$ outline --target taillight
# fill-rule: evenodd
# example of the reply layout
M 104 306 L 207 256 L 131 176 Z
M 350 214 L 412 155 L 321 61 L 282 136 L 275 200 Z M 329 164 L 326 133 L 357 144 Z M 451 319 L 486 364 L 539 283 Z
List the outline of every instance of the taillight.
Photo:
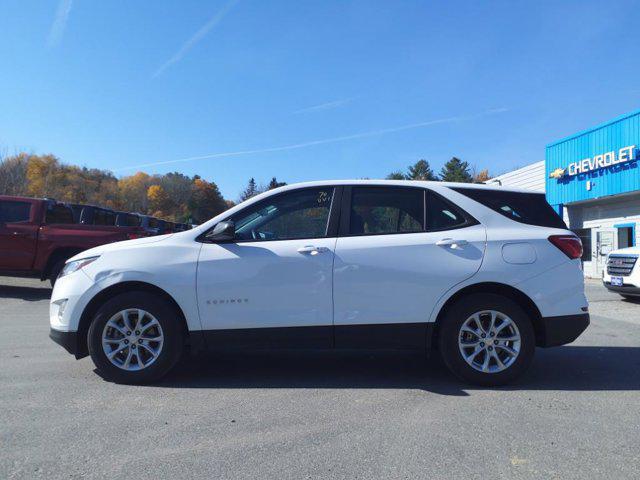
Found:
M 548 240 L 553 244 L 571 259 L 576 259 L 582 257 L 583 250 L 581 241 L 578 237 L 570 235 L 553 235 L 548 237 Z
M 140 234 L 132 233 L 128 233 L 127 236 L 128 239 L 136 239 L 141 238 L 141 236 Z

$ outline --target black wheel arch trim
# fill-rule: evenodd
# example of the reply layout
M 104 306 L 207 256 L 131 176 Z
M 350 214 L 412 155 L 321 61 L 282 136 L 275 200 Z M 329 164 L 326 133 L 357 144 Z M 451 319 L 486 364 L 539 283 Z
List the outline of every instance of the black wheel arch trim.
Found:
M 436 318 L 431 343 L 427 348 L 432 349 L 437 348 L 439 326 L 445 317 L 448 310 L 464 296 L 475 293 L 491 293 L 503 296 L 517 303 L 531 319 L 536 337 L 536 345 L 541 346 L 546 343 L 545 336 L 545 331 L 541 313 L 534 301 L 526 294 L 513 286 L 497 282 L 481 282 L 465 286 L 458 290 L 449 297 L 442 306 L 439 311 Z
M 88 355 L 87 336 L 92 319 L 102 304 L 111 298 L 119 294 L 134 291 L 143 291 L 156 294 L 168 301 L 174 308 L 176 312 L 180 317 L 184 335 L 188 345 L 193 353 L 199 352 L 204 346 L 204 338 L 201 330 L 189 330 L 187 326 L 186 317 L 180 306 L 170 294 L 158 286 L 146 282 L 138 281 L 124 281 L 112 285 L 97 293 L 89 302 L 83 311 L 80 320 L 77 333 L 76 350 L 75 354 L 77 358 L 82 358 Z

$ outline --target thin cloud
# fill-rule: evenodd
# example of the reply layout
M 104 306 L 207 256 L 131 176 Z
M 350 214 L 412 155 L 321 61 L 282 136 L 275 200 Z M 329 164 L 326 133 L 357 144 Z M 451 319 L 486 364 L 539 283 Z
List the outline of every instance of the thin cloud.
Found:
M 72 5 L 72 0 L 60 0 L 54 20 L 51 26 L 47 41 L 47 46 L 50 48 L 57 46 L 61 41 L 65 31 Z
M 218 25 L 231 9 L 237 4 L 239 0 L 231 0 L 225 4 L 222 9 L 209 19 L 209 21 L 182 45 L 178 52 L 156 70 L 152 77 L 155 78 L 162 74 L 167 69 L 174 64 L 178 62 L 197 44 L 204 39 L 211 30 Z
M 335 143 L 358 139 L 373 137 L 409 130 L 441 124 L 472 120 L 491 115 L 503 113 L 510 110 L 507 108 L 497 108 L 475 114 L 460 116 L 449 117 L 383 129 L 329 138 L 288 145 L 249 150 L 244 150 L 229 152 L 222 152 L 165 161 L 154 162 L 123 167 L 115 170 L 116 171 L 129 170 L 148 167 L 188 162 L 207 159 L 223 158 L 277 152 L 295 150 L 319 145 Z
M 348 98 L 344 99 L 341 99 L 328 102 L 308 107 L 298 110 L 294 111 L 293 114 L 309 113 L 337 108 L 345 105 L 351 102 L 354 98 Z

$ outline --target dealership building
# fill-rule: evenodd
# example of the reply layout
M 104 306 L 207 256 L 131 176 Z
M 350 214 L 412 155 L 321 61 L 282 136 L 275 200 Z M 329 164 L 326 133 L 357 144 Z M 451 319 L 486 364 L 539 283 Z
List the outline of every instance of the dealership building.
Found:
M 546 147 L 545 160 L 499 176 L 487 182 L 545 192 L 548 203 L 562 216 L 570 229 L 581 237 L 584 248 L 583 260 L 585 276 L 601 277 L 606 255 L 610 250 L 637 245 L 640 238 L 640 173 L 638 165 L 640 141 L 640 109 L 581 132 L 551 143 Z

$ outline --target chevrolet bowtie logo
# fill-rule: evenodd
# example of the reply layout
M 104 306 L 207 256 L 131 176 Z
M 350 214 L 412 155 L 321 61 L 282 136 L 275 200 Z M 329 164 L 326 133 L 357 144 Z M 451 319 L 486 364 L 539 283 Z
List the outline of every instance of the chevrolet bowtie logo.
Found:
M 557 168 L 549 174 L 549 178 L 554 178 L 558 179 L 564 176 L 566 170 L 561 168 Z

